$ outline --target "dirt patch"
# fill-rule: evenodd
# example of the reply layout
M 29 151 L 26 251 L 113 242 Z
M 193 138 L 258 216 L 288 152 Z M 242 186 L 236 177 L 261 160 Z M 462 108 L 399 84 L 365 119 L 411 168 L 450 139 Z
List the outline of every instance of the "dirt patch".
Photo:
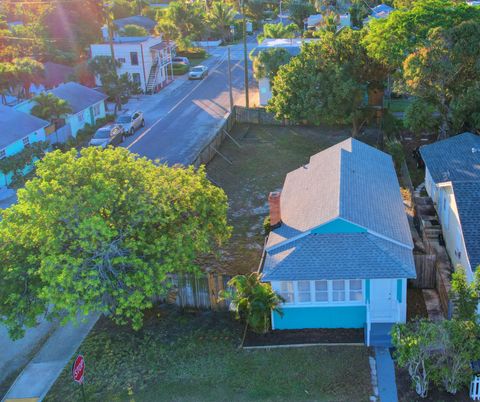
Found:
M 396 367 L 396 379 L 399 402 L 463 402 L 472 401 L 469 397 L 467 388 L 460 390 L 455 396 L 444 391 L 437 389 L 434 385 L 430 384 L 430 389 L 427 398 L 420 398 L 413 388 L 411 380 L 407 370 Z
M 412 288 L 407 288 L 407 320 L 409 321 L 420 318 L 428 318 L 428 313 L 425 302 L 423 294 L 422 289 Z
M 315 329 L 293 330 L 278 330 L 272 331 L 266 334 L 259 334 L 248 332 L 244 343 L 244 347 L 255 346 L 297 345 L 306 344 L 349 344 L 364 343 L 363 329 L 337 328 L 335 329 Z
M 231 274 L 247 273 L 257 269 L 259 264 L 264 242 L 263 222 L 268 213 L 267 193 L 281 189 L 287 173 L 307 163 L 311 156 L 349 137 L 351 128 L 311 127 L 291 127 L 239 124 L 230 133 L 241 146 L 241 149 L 230 139 L 226 138 L 219 151 L 230 160 L 232 164 L 220 157 L 215 158 L 207 165 L 207 172 L 210 179 L 225 190 L 229 199 L 229 221 L 233 228 L 233 236 L 221 251 L 222 258 L 218 261 L 208 261 L 209 267 Z M 377 140 L 376 133 L 369 133 L 358 139 L 374 145 Z

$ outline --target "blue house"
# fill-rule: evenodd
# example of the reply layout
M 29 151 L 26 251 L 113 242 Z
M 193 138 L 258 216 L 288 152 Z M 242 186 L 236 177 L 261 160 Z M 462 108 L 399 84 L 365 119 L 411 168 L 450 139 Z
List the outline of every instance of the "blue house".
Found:
M 19 111 L 7 106 L 0 105 L 0 160 L 13 155 L 22 151 L 26 147 L 33 143 L 46 140 L 45 128 L 51 124 L 46 121 Z M 12 180 L 12 174 L 4 174 L 0 171 L 0 187 L 8 186 Z M 25 169 L 25 174 L 32 169 L 31 165 Z
M 271 193 L 269 197 L 271 230 L 266 243 L 261 267 L 262 281 L 270 283 L 273 289 L 284 298 L 283 316 L 272 313 L 272 326 L 273 330 L 315 328 L 365 328 L 367 345 L 390 343 L 389 331 L 394 322 L 406 322 L 406 303 L 407 279 L 416 277 L 413 255 L 413 244 L 394 166 L 390 156 L 357 140 L 350 138 L 311 157 L 309 163 L 289 173 L 280 192 Z
M 440 221 L 447 251 L 454 266 L 460 265 L 465 268 L 468 279 L 472 280 L 476 268 L 480 266 L 480 227 L 478 223 L 480 215 L 480 136 L 466 132 L 432 144 L 420 147 L 420 152 L 425 164 L 425 187 L 428 194 L 432 199 Z
M 75 137 L 80 129 L 84 128 L 87 123 L 93 125 L 100 118 L 104 118 L 106 114 L 105 100 L 107 99 L 107 95 L 95 90 L 74 82 L 68 82 L 46 92 L 53 94 L 59 98 L 68 102 L 72 109 L 72 113 L 65 116 L 65 125 L 62 131 L 67 131 L 64 136 L 71 136 Z M 35 104 L 31 99 L 16 106 L 15 109 L 29 113 Z

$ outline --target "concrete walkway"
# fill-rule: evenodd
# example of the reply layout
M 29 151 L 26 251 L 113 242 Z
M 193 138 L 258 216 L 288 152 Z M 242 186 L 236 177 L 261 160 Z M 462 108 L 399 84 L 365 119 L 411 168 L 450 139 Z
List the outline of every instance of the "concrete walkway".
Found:
M 54 383 L 92 328 L 98 319 L 99 315 L 91 315 L 85 323 L 81 323 L 77 325 L 70 323 L 64 326 L 60 326 L 50 337 L 36 355 L 24 369 L 12 385 L 7 393 L 2 400 L 36 398 L 40 401 L 45 397 Z
M 381 402 L 398 402 L 394 363 L 392 359 L 388 348 L 376 347 L 375 350 L 375 355 L 378 384 L 379 397 Z

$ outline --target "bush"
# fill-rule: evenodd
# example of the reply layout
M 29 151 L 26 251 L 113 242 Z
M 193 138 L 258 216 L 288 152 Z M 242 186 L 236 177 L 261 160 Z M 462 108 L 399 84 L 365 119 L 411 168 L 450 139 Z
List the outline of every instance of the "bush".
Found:
M 268 214 L 267 218 L 266 216 L 263 223 L 264 231 L 264 235 L 266 236 L 270 233 L 271 229 L 270 217 Z
M 401 165 L 405 158 L 404 152 L 402 144 L 398 140 L 394 139 L 395 140 L 390 140 L 386 142 L 386 150 L 392 157 L 394 161 L 396 168 L 399 169 Z
M 385 111 L 382 121 L 382 128 L 387 137 L 394 137 L 398 135 L 402 130 L 404 128 L 402 120 L 398 119 L 394 115 L 387 111 Z
M 173 74 L 176 75 L 182 75 L 186 74 L 189 70 L 189 68 L 187 65 L 183 64 L 173 64 Z
M 438 125 L 438 119 L 432 116 L 436 109 L 431 105 L 424 101 L 420 99 L 416 99 L 409 104 L 405 110 L 404 124 L 407 129 L 411 130 L 417 137 L 424 133 L 429 133 L 433 132 Z
M 205 58 L 207 54 L 205 49 L 198 47 L 193 47 L 191 48 L 185 49 L 178 51 L 177 52 L 177 56 L 180 57 L 184 57 L 196 59 L 201 59 Z

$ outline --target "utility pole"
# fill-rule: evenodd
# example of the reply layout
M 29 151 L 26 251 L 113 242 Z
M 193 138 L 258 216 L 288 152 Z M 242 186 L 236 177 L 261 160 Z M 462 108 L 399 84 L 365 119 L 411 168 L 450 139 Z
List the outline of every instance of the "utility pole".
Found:
M 244 56 L 244 75 L 245 97 L 245 105 L 248 110 L 249 107 L 249 82 L 248 67 L 247 44 L 246 20 L 245 11 L 245 0 L 241 0 L 241 6 L 243 17 L 243 34 Z
M 233 112 L 233 105 L 234 107 L 233 100 L 232 84 L 231 67 L 231 49 L 229 45 L 228 50 L 228 72 L 229 90 L 230 110 L 230 112 Z
M 109 43 L 110 47 L 111 55 L 112 66 L 114 74 L 117 75 L 116 68 L 116 61 L 114 52 L 113 35 L 113 21 L 111 9 L 111 4 L 103 2 L 102 1 L 103 11 L 105 15 L 105 20 L 107 28 L 108 34 Z
M 279 11 L 280 21 L 282 24 L 283 26 L 283 21 L 282 6 L 282 0 L 279 0 Z

